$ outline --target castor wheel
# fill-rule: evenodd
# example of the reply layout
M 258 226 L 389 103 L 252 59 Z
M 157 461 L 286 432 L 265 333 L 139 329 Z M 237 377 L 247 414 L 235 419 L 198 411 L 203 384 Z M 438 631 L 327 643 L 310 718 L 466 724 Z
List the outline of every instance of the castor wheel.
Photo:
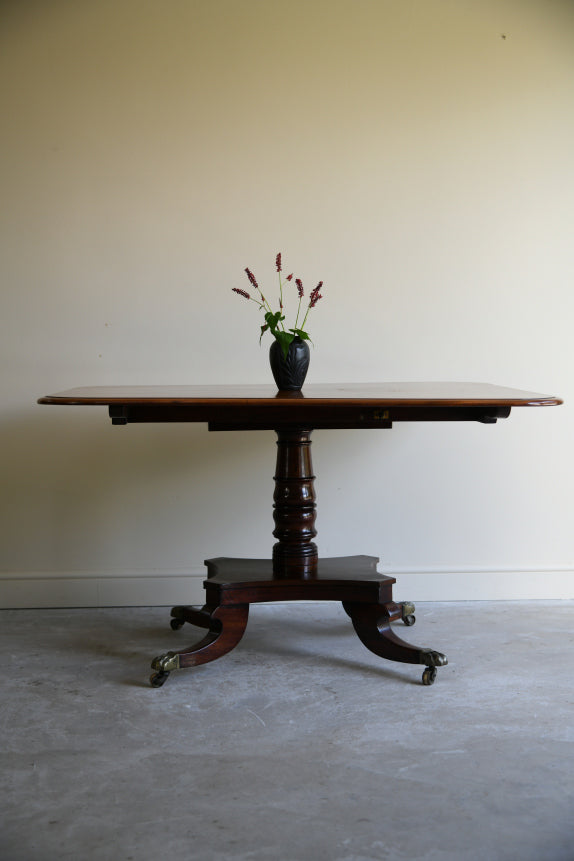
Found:
M 437 667 L 426 667 L 422 675 L 422 684 L 427 686 L 434 684 L 437 674 Z
M 172 629 L 172 630 L 176 631 L 183 627 L 185 623 L 185 621 L 178 618 L 172 618 L 170 621 L 170 625 Z
M 415 609 L 414 603 L 410 602 L 401 602 L 399 605 L 401 612 L 401 618 L 405 626 L 411 626 L 415 624 L 416 619 L 414 615 Z
M 170 673 L 165 671 L 159 671 L 151 675 L 149 680 L 152 687 L 156 688 L 160 688 L 164 684 L 168 677 L 169 677 Z

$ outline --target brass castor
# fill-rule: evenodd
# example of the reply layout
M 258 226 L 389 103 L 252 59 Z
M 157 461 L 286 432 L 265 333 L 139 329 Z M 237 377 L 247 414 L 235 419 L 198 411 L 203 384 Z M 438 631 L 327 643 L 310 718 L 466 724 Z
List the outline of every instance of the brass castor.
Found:
M 174 631 L 178 630 L 184 626 L 185 622 L 185 621 L 178 618 L 172 618 L 170 621 L 170 626 Z
M 411 626 L 415 624 L 416 619 L 414 615 L 415 609 L 414 603 L 410 602 L 403 602 L 399 605 L 401 610 L 401 618 L 405 626 Z
M 428 686 L 434 684 L 437 674 L 437 668 L 433 666 L 431 667 L 426 667 L 422 675 L 422 684 Z
M 152 687 L 156 688 L 160 688 L 164 684 L 168 677 L 169 677 L 170 673 L 165 671 L 159 671 L 152 674 L 149 680 Z

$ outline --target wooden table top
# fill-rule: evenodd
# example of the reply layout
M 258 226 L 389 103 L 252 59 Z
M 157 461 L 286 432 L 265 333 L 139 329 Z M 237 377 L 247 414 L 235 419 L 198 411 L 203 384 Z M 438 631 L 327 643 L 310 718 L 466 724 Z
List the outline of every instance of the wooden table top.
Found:
M 210 430 L 252 430 L 277 429 L 292 426 L 311 428 L 389 428 L 397 421 L 476 421 L 492 423 L 509 415 L 512 407 L 557 405 L 562 402 L 556 397 L 486 384 L 449 382 L 427 383 L 310 384 L 300 392 L 279 392 L 271 385 L 113 386 L 77 388 L 44 397 L 38 401 L 43 404 L 79 405 L 107 405 L 113 425 L 137 422 L 207 422 Z
M 562 404 L 561 399 L 553 396 L 483 383 L 465 382 L 382 382 L 378 383 L 310 384 L 300 392 L 280 392 L 272 385 L 167 385 L 145 386 L 93 386 L 76 388 L 42 397 L 37 402 L 41 404 L 81 405 L 131 405 L 228 406 L 279 407 L 283 410 L 291 405 L 296 406 L 298 412 L 308 406 L 366 406 L 380 409 L 401 406 L 435 407 L 458 406 L 545 406 Z

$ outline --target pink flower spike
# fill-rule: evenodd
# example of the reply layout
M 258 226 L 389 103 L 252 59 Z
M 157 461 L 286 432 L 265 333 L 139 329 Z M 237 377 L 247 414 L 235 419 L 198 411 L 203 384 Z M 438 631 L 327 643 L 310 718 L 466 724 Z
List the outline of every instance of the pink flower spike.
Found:
M 232 288 L 233 291 L 247 299 L 251 298 L 249 293 L 239 288 Z
M 246 268 L 245 271 L 252 285 L 257 289 L 259 289 L 257 282 L 253 274 L 249 269 L 250 268 Z
M 324 282 L 320 281 L 317 286 L 310 294 L 310 307 L 314 307 L 317 301 L 322 297 L 320 294 L 320 290 Z
M 278 253 L 276 257 L 276 262 L 277 272 L 281 272 L 281 253 Z
M 324 297 L 320 294 L 320 290 L 324 282 L 320 281 L 316 288 L 312 291 L 310 295 L 310 299 L 309 308 L 313 308 L 320 299 Z
M 299 298 L 302 298 L 304 294 L 302 282 L 300 278 L 296 278 L 296 283 L 298 291 Z

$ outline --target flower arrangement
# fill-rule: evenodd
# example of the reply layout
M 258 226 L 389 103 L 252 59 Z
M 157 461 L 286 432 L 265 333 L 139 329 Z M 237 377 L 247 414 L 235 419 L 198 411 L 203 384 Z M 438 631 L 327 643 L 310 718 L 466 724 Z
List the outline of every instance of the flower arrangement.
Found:
M 241 288 L 231 288 L 234 292 L 251 301 L 255 302 L 264 313 L 264 323 L 261 327 L 260 343 L 264 333 L 268 330 L 279 343 L 284 357 L 287 358 L 291 343 L 297 338 L 312 341 L 304 328 L 310 311 L 322 297 L 320 291 L 323 284 L 321 280 L 309 295 L 309 302 L 304 306 L 304 316 L 299 326 L 299 319 L 302 314 L 302 301 L 304 297 L 304 288 L 300 278 L 295 279 L 298 297 L 298 304 L 294 327 L 286 328 L 284 323 L 285 319 L 283 302 L 285 282 L 293 282 L 293 273 L 282 279 L 282 255 L 278 252 L 275 263 L 279 279 L 279 310 L 274 312 L 265 297 L 255 277 L 249 268 L 245 269 L 249 281 L 258 293 L 254 296 Z

